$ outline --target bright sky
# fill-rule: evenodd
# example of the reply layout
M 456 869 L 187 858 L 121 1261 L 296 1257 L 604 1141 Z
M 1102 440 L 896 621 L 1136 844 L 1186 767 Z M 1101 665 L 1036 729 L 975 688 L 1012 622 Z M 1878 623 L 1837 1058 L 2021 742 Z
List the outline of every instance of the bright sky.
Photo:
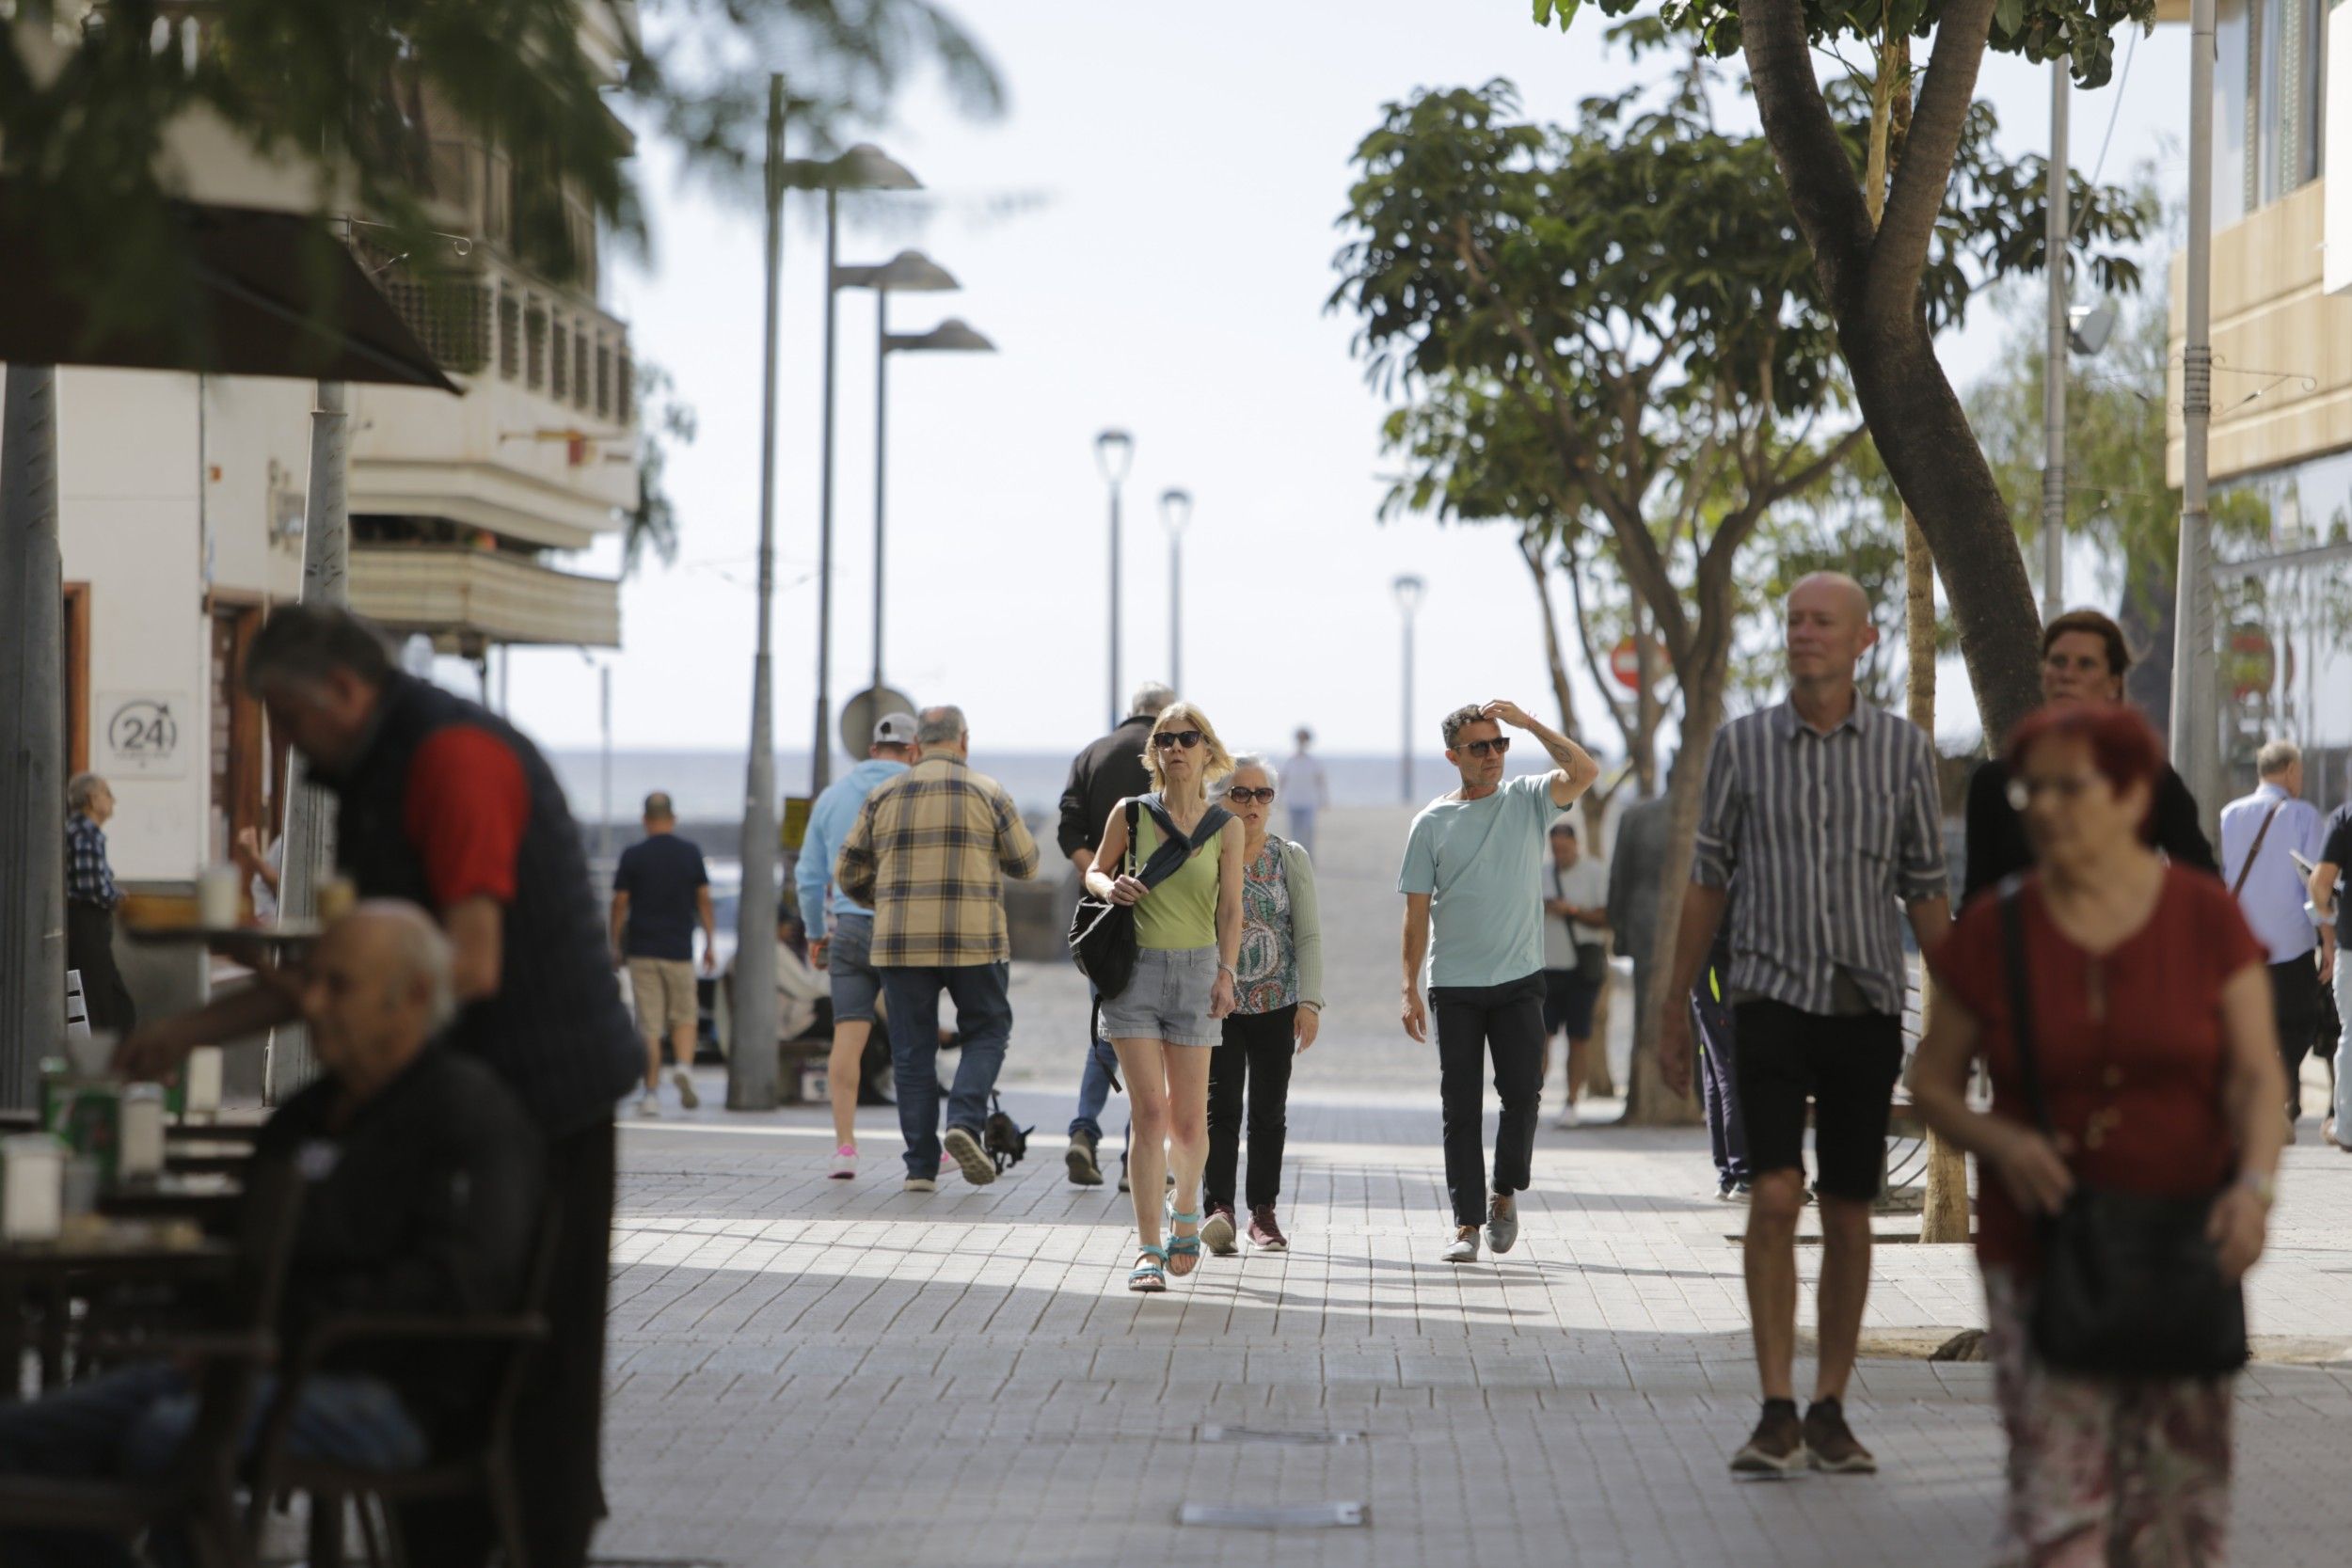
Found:
M 1389 584 L 1402 571 L 1425 577 L 1416 702 L 1422 729 L 1458 702 L 1503 695 L 1549 714 L 1534 591 L 1504 531 L 1380 522 L 1379 407 L 1348 353 L 1351 321 L 1324 313 L 1352 148 L 1386 103 L 1422 86 L 1515 79 L 1532 115 L 1571 120 L 1581 96 L 1618 87 L 1628 67 L 1601 51 L 1597 13 L 1569 40 L 1534 27 L 1525 0 L 1351 0 L 1351 4 L 1046 7 L 1011 0 L 962 0 L 957 10 L 995 53 L 1011 95 L 1002 121 L 975 126 L 921 91 L 874 138 L 925 180 L 926 197 L 870 198 L 842 237 L 843 260 L 866 262 L 918 245 L 960 277 L 962 294 L 898 297 L 894 330 L 961 315 L 1000 345 L 997 356 L 896 356 L 891 375 L 887 675 L 922 701 L 961 703 L 982 749 L 1074 749 L 1105 720 L 1106 505 L 1090 442 L 1105 425 L 1135 432 L 1136 466 L 1126 489 L 1126 682 L 1168 669 L 1167 544 L 1154 502 L 1171 485 L 1197 499 L 1185 549 L 1185 685 L 1235 744 L 1275 745 L 1305 721 L 1333 752 L 1392 752 L 1398 727 L 1398 621 Z M 624 591 L 624 652 L 614 662 L 614 739 L 622 747 L 739 748 L 748 730 L 758 479 L 760 221 L 756 211 L 677 180 L 673 161 L 649 145 L 641 165 L 659 250 L 613 287 L 641 357 L 667 367 L 700 418 L 701 437 L 671 461 L 684 543 L 675 567 L 648 564 Z M 779 744 L 805 747 L 813 712 L 822 235 L 803 213 L 787 228 L 781 348 L 775 696 Z M 834 699 L 866 684 L 871 626 L 874 302 L 843 295 L 835 514 Z M 2119 180 L 2169 139 L 2164 181 L 2183 185 L 2188 41 L 2176 26 L 2138 41 L 2105 173 Z M 594 745 L 597 722 L 595 671 L 571 650 L 533 650 L 516 658 L 510 697 L 516 719 L 550 745 Z M 1994 55 L 1980 79 L 2016 150 L 2040 147 L 2048 128 L 2047 72 Z M 2095 160 L 2120 95 L 2112 88 L 2074 99 L 2073 141 L 2078 164 Z M 1987 311 L 1945 354 L 1961 384 L 1994 371 L 1998 334 Z M 1955 667 L 1944 707 L 1947 734 L 1974 727 Z

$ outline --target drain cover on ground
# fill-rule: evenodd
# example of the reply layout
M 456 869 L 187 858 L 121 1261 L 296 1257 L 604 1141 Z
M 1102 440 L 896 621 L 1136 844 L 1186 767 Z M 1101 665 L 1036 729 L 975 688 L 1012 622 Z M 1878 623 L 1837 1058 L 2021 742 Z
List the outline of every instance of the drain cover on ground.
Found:
M 1288 1432 L 1219 1425 L 1202 1425 L 1197 1431 L 1197 1440 L 1203 1443 L 1255 1443 L 1295 1446 L 1340 1446 L 1362 1441 L 1362 1433 L 1356 1432 Z
M 1311 1504 L 1235 1506 L 1191 1503 L 1180 1507 L 1179 1525 L 1267 1528 L 1362 1527 L 1368 1524 L 1369 1510 L 1365 1504 L 1354 1500 Z

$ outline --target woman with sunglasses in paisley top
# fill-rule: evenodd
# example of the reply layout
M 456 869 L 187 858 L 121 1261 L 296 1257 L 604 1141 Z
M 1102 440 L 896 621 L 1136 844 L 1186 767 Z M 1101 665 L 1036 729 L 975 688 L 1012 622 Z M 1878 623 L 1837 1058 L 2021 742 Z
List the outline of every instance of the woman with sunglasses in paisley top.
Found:
M 1130 840 L 1125 801 L 1113 812 L 1085 881 L 1090 894 L 1136 908 L 1138 958 L 1134 976 L 1118 997 L 1103 999 L 1101 1022 L 1118 1055 L 1131 1104 L 1130 1181 L 1140 1245 L 1128 1287 L 1143 1293 L 1164 1291 L 1167 1275 L 1186 1276 L 1200 1265 L 1200 1213 L 1162 1210 L 1165 1170 L 1173 1169 L 1175 1194 L 1198 1197 L 1208 1150 L 1207 1093 L 1211 1050 L 1223 1039 L 1219 1022 L 1232 1011 L 1243 926 L 1244 827 L 1229 816 L 1174 874 L 1149 887 L 1124 868 Z M 1213 809 L 1208 787 L 1232 773 L 1234 762 L 1205 716 L 1189 703 L 1178 702 L 1160 712 L 1147 744 L 1144 763 L 1157 789 L 1136 815 L 1135 863 L 1147 864 L 1168 831 L 1191 838 Z

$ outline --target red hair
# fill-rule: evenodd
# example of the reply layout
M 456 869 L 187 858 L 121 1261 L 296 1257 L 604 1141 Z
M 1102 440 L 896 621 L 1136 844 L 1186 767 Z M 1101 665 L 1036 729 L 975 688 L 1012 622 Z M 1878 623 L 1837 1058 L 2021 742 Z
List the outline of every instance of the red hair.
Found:
M 2150 816 L 2142 824 L 2143 834 L 2153 823 L 2153 790 L 2166 767 L 2162 746 L 2153 729 L 2136 708 L 2126 704 L 2080 704 L 2044 706 L 2027 717 L 2011 735 L 2004 752 L 2005 765 L 2014 777 L 2032 750 L 2045 739 L 2063 739 L 2080 742 L 2088 748 L 2094 768 L 2119 795 L 2137 783 L 2150 785 Z

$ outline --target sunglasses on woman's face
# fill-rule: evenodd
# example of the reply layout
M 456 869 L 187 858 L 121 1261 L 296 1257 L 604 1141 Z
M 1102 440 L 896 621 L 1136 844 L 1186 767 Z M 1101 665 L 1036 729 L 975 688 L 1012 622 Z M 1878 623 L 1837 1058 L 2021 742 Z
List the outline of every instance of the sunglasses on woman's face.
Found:
M 1256 788 L 1235 787 L 1227 790 L 1228 799 L 1243 803 L 1269 803 L 1275 799 L 1276 791 L 1273 785 Z
M 1471 755 L 1483 758 L 1490 754 L 1500 756 L 1507 752 L 1510 745 L 1510 737 L 1506 736 L 1488 739 L 1474 740 L 1463 744 L 1461 749 Z
M 1167 731 L 1155 733 L 1152 738 L 1154 745 L 1164 751 L 1180 747 L 1188 750 L 1200 745 L 1203 736 L 1197 728 L 1178 731 Z

